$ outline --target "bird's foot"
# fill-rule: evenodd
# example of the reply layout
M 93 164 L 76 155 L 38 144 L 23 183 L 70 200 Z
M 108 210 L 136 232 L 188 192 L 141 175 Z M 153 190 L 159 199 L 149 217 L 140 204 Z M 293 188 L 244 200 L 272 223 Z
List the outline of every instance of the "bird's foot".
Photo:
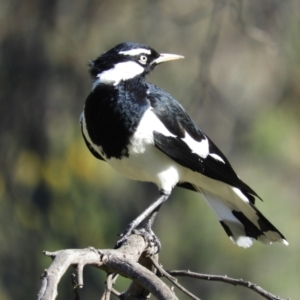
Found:
M 113 248 L 117 249 L 121 247 L 127 240 L 130 234 L 131 235 L 133 231 L 134 230 L 130 230 L 126 229 L 123 233 L 119 234 L 118 234 L 121 238 L 117 241 L 115 247 Z
M 160 252 L 161 248 L 161 242 L 152 230 L 153 229 L 149 228 L 147 226 L 139 229 L 135 229 L 133 232 L 133 233 L 141 235 L 147 243 L 147 247 L 155 250 L 150 253 L 149 251 L 149 255 L 154 255 Z
M 147 247 L 151 248 L 154 247 L 157 249 L 150 254 L 152 255 L 157 254 L 161 249 L 161 243 L 160 241 L 154 233 L 151 228 L 148 228 L 147 226 L 139 229 L 127 230 L 126 229 L 124 233 L 120 234 L 121 237 L 117 242 L 114 248 L 116 249 L 121 247 L 132 233 L 137 234 L 142 236 L 147 243 Z

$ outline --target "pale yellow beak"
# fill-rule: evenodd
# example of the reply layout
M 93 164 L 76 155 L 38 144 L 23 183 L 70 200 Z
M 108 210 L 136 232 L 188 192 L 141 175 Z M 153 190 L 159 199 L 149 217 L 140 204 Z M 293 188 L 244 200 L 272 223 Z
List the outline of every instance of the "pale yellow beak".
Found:
M 164 62 L 173 60 L 182 59 L 184 58 L 184 56 L 175 54 L 161 53 L 159 57 L 152 62 L 153 63 L 159 64 Z

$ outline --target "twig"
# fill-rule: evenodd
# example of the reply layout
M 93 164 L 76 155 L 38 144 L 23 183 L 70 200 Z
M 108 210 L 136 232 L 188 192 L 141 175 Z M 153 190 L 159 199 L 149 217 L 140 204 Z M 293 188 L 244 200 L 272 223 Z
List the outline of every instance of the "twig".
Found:
M 113 288 L 112 287 L 111 292 L 112 294 L 121 299 L 121 296 L 122 294 Z
M 161 275 L 165 277 L 173 283 L 179 289 L 184 293 L 190 297 L 195 300 L 201 300 L 201 299 L 197 297 L 186 289 L 181 285 L 178 283 L 177 279 L 171 276 L 170 277 L 170 273 L 164 270 L 159 263 L 155 261 L 151 256 L 150 258 L 153 264 L 161 274 Z
M 109 300 L 110 298 L 110 294 L 112 293 L 118 297 L 120 296 L 120 293 L 119 293 L 115 290 L 112 288 L 115 283 L 118 276 L 118 274 L 113 273 L 109 273 L 107 277 L 105 289 L 102 298 L 101 296 L 101 300 Z
M 214 275 L 202 274 L 189 271 L 179 270 L 170 270 L 172 271 L 167 271 L 169 275 L 176 276 L 183 276 L 195 278 L 204 280 L 215 281 L 223 282 L 231 284 L 235 286 L 242 286 L 250 289 L 254 291 L 259 294 L 266 299 L 271 300 L 285 300 L 266 291 L 256 284 L 253 283 L 248 281 L 245 281 L 241 279 L 236 279 L 225 276 Z
M 77 282 L 76 279 L 76 274 L 72 273 L 71 276 L 71 280 L 73 287 L 73 291 L 75 295 L 75 300 L 80 300 L 79 292 L 78 291 L 78 287 L 79 287 Z

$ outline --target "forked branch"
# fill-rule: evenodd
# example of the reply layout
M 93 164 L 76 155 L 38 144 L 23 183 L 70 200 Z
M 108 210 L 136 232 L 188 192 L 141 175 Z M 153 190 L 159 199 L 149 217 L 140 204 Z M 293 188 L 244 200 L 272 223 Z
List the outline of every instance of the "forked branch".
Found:
M 44 254 L 52 258 L 53 262 L 47 270 L 45 270 L 41 277 L 41 287 L 36 300 L 54 300 L 57 295 L 57 288 L 61 278 L 70 266 L 76 267 L 76 274 L 72 280 L 76 299 L 79 299 L 78 288 L 83 288 L 83 270 L 86 265 L 90 265 L 103 270 L 108 274 L 105 290 L 101 300 L 109 300 L 112 293 L 121 300 L 143 299 L 147 299 L 151 293 L 156 299 L 163 300 L 176 300 L 178 299 L 174 293 L 159 277 L 165 277 L 176 287 L 192 299 L 197 300 L 201 300 L 194 295 L 180 284 L 174 276 L 183 276 L 197 279 L 222 282 L 245 287 L 250 289 L 269 300 L 284 300 L 266 291 L 259 286 L 251 282 L 240 279 L 236 279 L 225 276 L 210 275 L 181 270 L 165 271 L 158 262 L 158 255 L 149 255 L 149 253 L 155 253 L 155 249 L 149 248 L 143 237 L 136 234 L 132 234 L 120 249 L 115 249 L 97 250 L 93 248 L 61 250 L 54 252 L 44 252 Z M 113 289 L 117 274 L 131 279 L 132 282 L 126 292 L 121 293 Z
M 142 236 L 136 235 L 131 235 L 121 248 L 117 249 L 100 250 L 98 251 L 93 248 L 61 250 L 54 252 L 44 252 L 46 255 L 51 257 L 53 261 L 49 268 L 45 270 L 41 277 L 41 287 L 37 297 L 38 300 L 54 300 L 57 295 L 57 289 L 60 279 L 70 266 L 75 266 L 77 274 L 77 283 L 79 288 L 83 287 L 83 269 L 87 264 L 101 269 L 110 274 L 119 274 L 125 277 L 132 279 L 132 283 L 127 291 L 121 295 L 123 300 L 132 299 L 132 297 L 139 297 L 144 300 L 150 293 L 158 299 L 165 300 L 178 300 L 174 293 L 163 281 L 147 268 L 149 264 L 146 257 L 147 253 L 147 245 Z

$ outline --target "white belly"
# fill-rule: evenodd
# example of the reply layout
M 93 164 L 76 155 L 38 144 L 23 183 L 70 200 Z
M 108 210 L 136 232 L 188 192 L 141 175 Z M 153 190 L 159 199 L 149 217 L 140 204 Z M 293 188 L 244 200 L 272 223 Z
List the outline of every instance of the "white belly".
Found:
M 175 163 L 168 157 L 153 146 L 148 146 L 154 149 L 146 149 L 144 153 L 130 153 L 130 157 L 125 157 L 120 160 L 113 158 L 107 161 L 112 167 L 120 173 L 127 177 L 131 179 L 136 180 L 151 182 L 155 183 L 160 189 L 167 191 L 171 191 L 174 186 L 180 181 L 182 170 L 183 168 Z
M 146 181 L 155 183 L 160 189 L 167 191 L 171 191 L 174 186 L 179 182 L 183 175 L 185 168 L 179 165 L 155 147 L 153 136 L 153 128 L 168 136 L 172 135 L 163 124 L 149 108 L 145 113 L 134 135 L 131 139 L 131 143 L 128 148 L 129 157 L 124 157 L 121 159 L 114 159 L 116 158 L 107 159 L 107 162 L 117 171 L 127 177 L 135 180 Z

